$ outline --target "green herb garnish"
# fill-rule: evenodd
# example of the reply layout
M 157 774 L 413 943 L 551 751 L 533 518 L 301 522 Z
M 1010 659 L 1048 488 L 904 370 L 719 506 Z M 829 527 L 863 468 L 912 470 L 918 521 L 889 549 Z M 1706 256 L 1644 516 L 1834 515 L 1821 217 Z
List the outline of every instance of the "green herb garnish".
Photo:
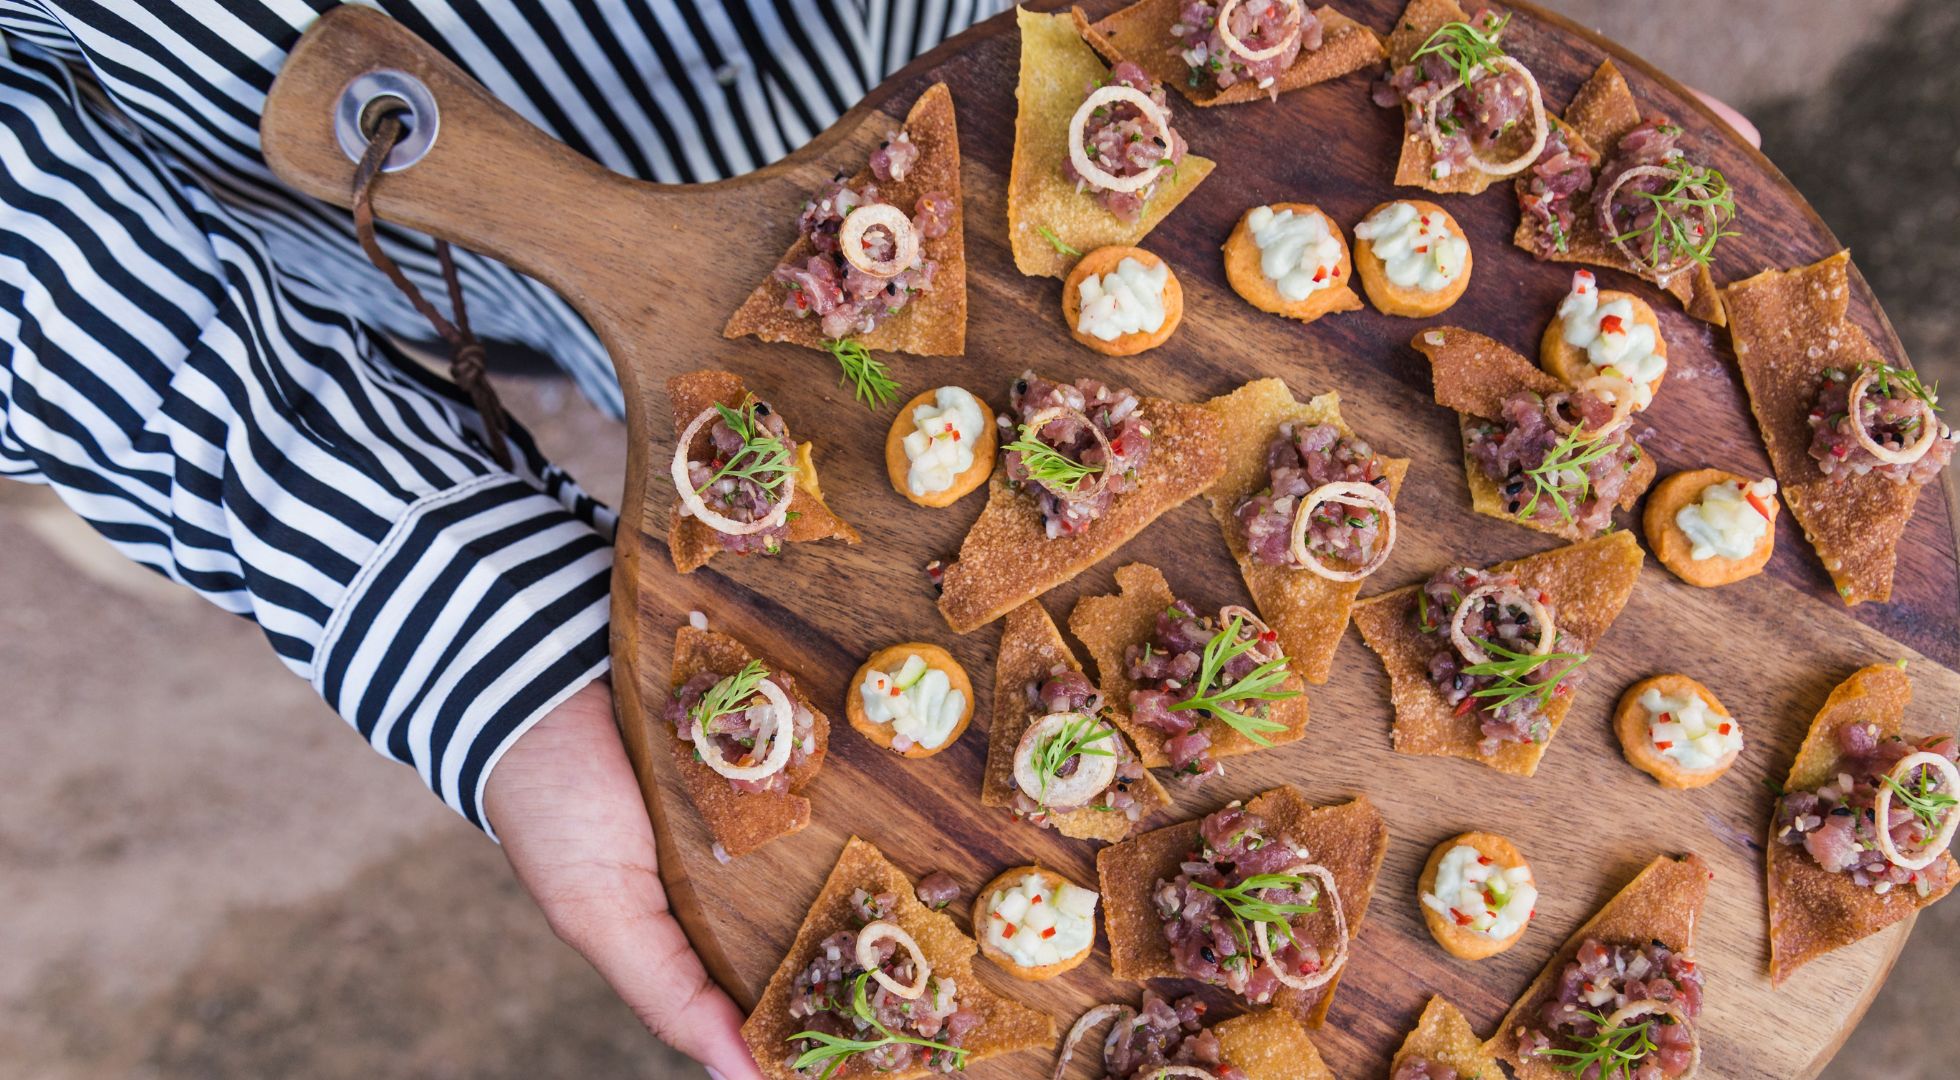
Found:
M 1020 454 L 1022 464 L 1030 479 L 1057 493 L 1072 493 L 1088 478 L 1101 472 L 1102 465 L 1081 462 L 1069 457 L 1038 439 L 1030 425 L 1023 424 L 1018 427 L 1018 438 L 1003 449 Z
M 1550 497 L 1564 522 L 1574 521 L 1572 502 L 1584 502 L 1593 488 L 1586 468 L 1617 450 L 1622 444 L 1616 439 L 1590 435 L 1581 427 L 1573 427 L 1546 455 L 1537 466 L 1524 470 L 1524 476 L 1532 485 L 1532 497 L 1514 514 L 1520 521 L 1533 516 L 1543 498 Z M 1575 487 L 1577 492 L 1568 498 L 1567 492 Z
M 1485 702 L 1492 712 L 1520 700 L 1535 699 L 1539 708 L 1543 709 L 1564 679 L 1589 659 L 1589 654 L 1554 652 L 1541 655 L 1516 652 L 1484 639 L 1473 639 L 1492 659 L 1462 668 L 1465 675 L 1491 677 L 1496 680 L 1492 685 L 1472 692 L 1472 696 Z M 1543 666 L 1553 663 L 1566 664 L 1552 678 L 1538 682 L 1529 678 Z
M 783 438 L 767 430 L 759 420 L 757 399 L 750 395 L 745 397 L 739 408 L 730 408 L 717 402 L 714 406 L 722 422 L 741 440 L 742 445 L 724 461 L 708 480 L 695 490 L 698 496 L 726 477 L 756 483 L 773 503 L 785 483 L 794 479 L 797 469 L 790 450 Z
M 1737 217 L 1737 209 L 1730 185 L 1720 171 L 1692 164 L 1679 155 L 1660 165 L 1670 172 L 1661 191 L 1623 190 L 1620 194 L 1647 201 L 1654 211 L 1653 221 L 1639 229 L 1609 236 L 1611 243 L 1639 241 L 1633 250 L 1656 272 L 1683 258 L 1697 264 L 1708 264 L 1719 239 L 1738 234 L 1722 227 Z
M 1317 900 L 1304 904 L 1274 903 L 1254 894 L 1270 888 L 1300 889 L 1306 886 L 1306 879 L 1302 875 L 1284 874 L 1252 875 L 1231 888 L 1219 888 L 1192 881 L 1192 886 L 1220 900 L 1232 917 L 1235 936 L 1250 949 L 1251 941 L 1251 924 L 1264 923 L 1287 942 L 1292 940 L 1291 918 L 1297 915 L 1315 913 L 1318 909 Z
M 842 371 L 839 385 L 852 384 L 855 399 L 870 408 L 881 407 L 893 399 L 900 384 L 891 377 L 885 364 L 871 356 L 868 350 L 857 341 L 847 338 L 823 342 L 823 346 L 837 361 Z
M 1553 1064 L 1556 1069 L 1576 1076 L 1595 1076 L 1600 1080 L 1618 1080 L 1633 1076 L 1633 1069 L 1657 1048 L 1650 1035 L 1653 1021 L 1642 1021 L 1636 1024 L 1614 1027 L 1607 1026 L 1607 1017 L 1596 1012 L 1581 1011 L 1599 1027 L 1592 1036 L 1568 1035 L 1568 1039 L 1582 1047 L 1576 1050 L 1548 1048 L 1537 1051 L 1538 1056 L 1564 1059 Z
M 788 1042 L 807 1041 L 819 1044 L 800 1055 L 790 1067 L 799 1072 L 821 1064 L 826 1065 L 818 1080 L 829 1080 L 851 1057 L 894 1044 L 914 1045 L 951 1054 L 954 1068 L 963 1069 L 969 1051 L 946 1044 L 894 1033 L 877 1020 L 866 998 L 866 985 L 871 973 L 865 971 L 854 979 L 852 1006 L 854 1015 L 882 1036 L 875 1040 L 851 1039 L 812 1030 L 798 1032 L 786 1038 Z
M 1226 706 L 1235 702 L 1272 702 L 1300 696 L 1300 691 L 1275 689 L 1288 677 L 1287 658 L 1280 656 L 1261 664 L 1230 685 L 1220 685 L 1223 670 L 1230 662 L 1253 648 L 1258 638 L 1240 639 L 1242 620 L 1235 615 L 1228 625 L 1208 641 L 1203 652 L 1200 672 L 1194 684 L 1192 696 L 1169 705 L 1171 711 L 1204 710 L 1259 745 L 1272 745 L 1264 734 L 1286 730 L 1286 726 L 1265 716 L 1239 712 Z
M 1037 231 L 1054 249 L 1057 253 L 1068 256 L 1081 256 L 1082 252 L 1063 241 L 1047 227 L 1037 225 Z
M 719 681 L 709 688 L 690 711 L 701 731 L 705 732 L 710 722 L 719 717 L 741 711 L 756 694 L 760 683 L 769 675 L 768 669 L 758 660 L 752 660 L 739 671 Z
M 1411 56 L 1411 64 L 1433 54 L 1441 57 L 1455 70 L 1462 85 L 1469 88 L 1476 73 L 1506 54 L 1497 39 L 1510 20 L 1510 14 L 1499 17 L 1486 18 L 1481 28 L 1462 21 L 1451 21 L 1434 31 Z
M 1872 383 L 1881 395 L 1892 398 L 1894 382 L 1908 394 L 1918 398 L 1935 411 L 1943 411 L 1938 404 L 1938 384 L 1926 385 L 1915 372 L 1909 369 L 1896 368 L 1881 362 L 1869 362 L 1865 367 L 1873 373 Z
M 1113 737 L 1113 729 L 1089 717 L 1078 717 L 1038 744 L 1033 755 L 1033 764 L 1040 781 L 1039 803 L 1046 809 L 1046 792 L 1051 781 L 1059 777 L 1059 771 L 1068 760 L 1077 757 L 1115 757 L 1115 751 L 1091 745 Z
M 1888 774 L 1880 777 L 1882 783 L 1892 791 L 1895 800 L 1901 802 L 1930 830 L 1937 831 L 1946 812 L 1951 811 L 1960 801 L 1953 794 L 1927 790 L 1938 777 L 1924 772 L 1917 772 L 1912 791 Z

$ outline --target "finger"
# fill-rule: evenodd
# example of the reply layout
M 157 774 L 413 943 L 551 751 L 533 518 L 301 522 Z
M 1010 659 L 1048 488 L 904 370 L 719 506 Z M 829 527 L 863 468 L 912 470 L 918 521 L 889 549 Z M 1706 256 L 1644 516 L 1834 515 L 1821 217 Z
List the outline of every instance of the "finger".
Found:
M 1714 112 L 1740 136 L 1752 146 L 1761 149 L 1761 135 L 1759 129 L 1743 114 L 1720 99 L 1702 91 L 1690 88 L 1699 100 Z
M 584 947 L 588 959 L 653 1034 L 727 1080 L 764 1080 L 739 1032 L 744 1017 L 733 1001 L 710 980 L 677 923 L 666 909 L 663 897 L 656 908 Z

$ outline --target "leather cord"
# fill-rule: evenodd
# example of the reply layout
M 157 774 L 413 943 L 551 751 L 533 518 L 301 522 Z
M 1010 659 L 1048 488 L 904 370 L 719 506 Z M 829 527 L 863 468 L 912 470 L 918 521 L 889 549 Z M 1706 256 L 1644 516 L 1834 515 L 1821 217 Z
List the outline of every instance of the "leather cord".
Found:
M 455 320 L 446 319 L 382 250 L 375 235 L 372 196 L 384 159 L 406 132 L 399 112 L 388 112 L 377 121 L 365 151 L 353 174 L 352 209 L 357 239 L 374 265 L 381 270 L 451 348 L 450 378 L 467 393 L 481 417 L 492 458 L 505 470 L 513 467 L 508 444 L 506 415 L 486 373 L 484 348 L 470 329 L 464 298 L 450 245 L 438 238 L 433 246 L 446 284 Z

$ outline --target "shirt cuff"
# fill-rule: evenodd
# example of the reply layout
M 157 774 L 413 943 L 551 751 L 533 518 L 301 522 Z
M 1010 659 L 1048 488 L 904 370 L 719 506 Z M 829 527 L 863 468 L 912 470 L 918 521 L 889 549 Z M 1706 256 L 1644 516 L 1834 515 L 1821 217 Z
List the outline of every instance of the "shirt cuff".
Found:
M 394 525 L 355 578 L 325 627 L 311 678 L 315 690 L 377 750 L 414 767 L 433 792 L 478 827 L 490 832 L 481 801 L 488 776 L 504 752 L 544 714 L 609 668 L 608 617 L 612 549 L 606 538 L 556 500 L 517 478 L 498 473 L 417 499 Z

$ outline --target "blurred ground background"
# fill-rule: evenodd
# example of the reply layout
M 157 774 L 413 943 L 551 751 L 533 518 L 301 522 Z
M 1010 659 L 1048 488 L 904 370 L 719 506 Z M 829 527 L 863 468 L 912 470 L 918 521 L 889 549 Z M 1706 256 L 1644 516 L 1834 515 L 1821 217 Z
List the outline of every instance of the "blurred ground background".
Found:
M 509 876 L 497 850 L 429 797 L 410 771 L 385 765 L 273 659 L 256 630 L 120 559 L 42 489 L 0 484 L 0 825 L 0 1080 L 53 1078 L 697 1077 L 651 1040 L 580 959 L 556 942 Z M 1679 78 L 1737 104 L 1761 126 L 1766 150 L 1850 245 L 1921 370 L 1960 382 L 1960 67 L 1960 4 L 1952 0 L 1649 0 L 1552 0 L 1551 5 L 1614 35 Z M 1948 902 L 1923 918 L 1892 980 L 1827 1077 L 1952 1078 L 1960 1000 L 1960 902 Z M 624 430 L 595 416 L 563 382 L 505 381 L 504 399 L 595 494 L 617 496 Z

